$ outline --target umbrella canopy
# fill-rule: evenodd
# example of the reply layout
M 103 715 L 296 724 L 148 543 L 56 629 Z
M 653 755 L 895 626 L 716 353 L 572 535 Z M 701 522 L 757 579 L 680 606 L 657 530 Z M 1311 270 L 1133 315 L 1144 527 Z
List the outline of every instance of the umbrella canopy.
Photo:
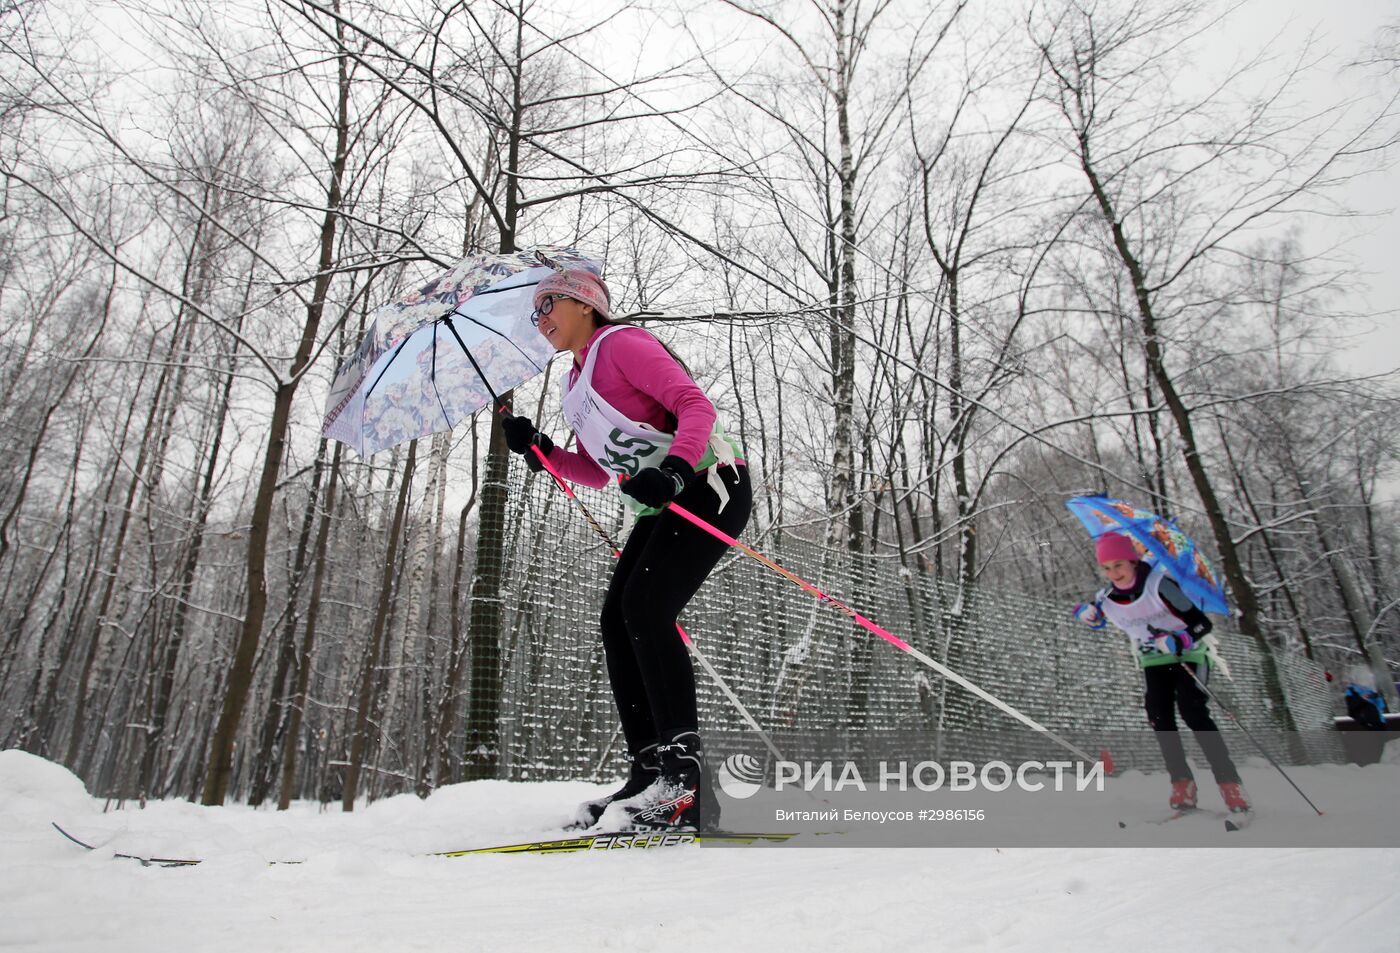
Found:
M 470 256 L 403 298 L 375 309 L 367 334 L 353 354 L 338 368 L 328 399 L 322 434 L 351 446 L 363 457 L 418 437 L 448 430 L 493 400 L 493 393 L 511 389 L 543 371 L 554 351 L 529 321 L 535 285 L 555 270 L 582 268 L 601 275 L 602 263 L 569 248 L 542 247 L 520 252 Z
M 1146 562 L 1163 567 L 1177 582 L 1188 597 L 1204 611 L 1228 616 L 1229 607 L 1218 577 L 1195 543 L 1171 520 L 1164 519 L 1148 511 L 1138 509 L 1123 501 L 1102 496 L 1076 496 L 1065 503 L 1095 539 L 1109 531 L 1130 538 Z

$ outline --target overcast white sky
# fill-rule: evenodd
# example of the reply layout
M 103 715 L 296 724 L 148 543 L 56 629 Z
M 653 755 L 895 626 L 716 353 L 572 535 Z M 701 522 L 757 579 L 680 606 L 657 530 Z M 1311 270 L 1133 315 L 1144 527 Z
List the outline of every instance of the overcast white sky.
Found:
M 1400 92 L 1400 70 L 1386 83 L 1376 82 L 1376 74 L 1344 69 L 1344 64 L 1361 58 L 1385 25 L 1400 25 L 1400 0 L 1260 0 L 1251 0 L 1235 19 L 1234 41 L 1242 45 L 1253 45 L 1283 28 L 1280 45 L 1301 46 L 1308 32 L 1314 30 L 1319 53 L 1330 53 L 1328 68 L 1318 73 L 1315 96 L 1317 103 L 1334 102 L 1343 95 L 1367 93 L 1378 98 Z M 1350 352 L 1354 368 L 1363 372 L 1390 371 L 1400 366 L 1400 211 L 1400 169 L 1366 176 L 1348 189 L 1344 197 L 1355 209 L 1375 215 L 1367 221 L 1338 223 L 1337 239 L 1354 232 L 1363 233 L 1346 246 L 1365 274 L 1367 288 L 1356 291 L 1352 309 L 1373 314 L 1373 330 L 1358 340 Z M 1309 232 L 1324 227 L 1321 222 L 1308 224 Z

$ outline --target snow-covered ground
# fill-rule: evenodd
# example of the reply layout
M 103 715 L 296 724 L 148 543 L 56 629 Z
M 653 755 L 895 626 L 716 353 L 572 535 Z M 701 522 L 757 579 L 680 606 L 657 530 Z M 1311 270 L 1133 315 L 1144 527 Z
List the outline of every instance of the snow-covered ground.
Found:
M 0 752 L 0 949 L 34 951 L 665 951 L 890 950 L 1075 951 L 1075 953 L 1349 951 L 1351 953 L 1400 949 L 1400 848 L 1289 847 L 1249 849 L 1137 846 L 1095 848 L 949 847 L 944 849 L 758 847 L 719 851 L 693 848 L 607 855 L 430 857 L 414 854 L 550 837 L 571 808 L 599 787 L 582 783 L 453 785 L 422 800 L 402 795 L 345 814 L 297 804 L 292 811 L 205 808 L 177 800 L 106 813 L 69 771 L 19 751 Z M 1134 826 L 1133 821 L 1162 816 L 1161 776 L 1128 775 L 1110 780 L 1106 800 L 1089 801 L 1074 824 L 1116 830 L 1126 820 L 1134 844 L 1227 843 L 1246 848 L 1272 826 L 1299 832 L 1299 843 L 1397 843 L 1400 764 L 1318 766 L 1289 771 L 1329 815 L 1317 819 L 1265 764 L 1253 764 L 1244 773 L 1261 809 L 1257 824 L 1226 842 L 1209 819 Z M 204 857 L 194 868 L 143 867 L 112 852 Z M 51 820 L 102 846 L 89 853 L 54 832 Z

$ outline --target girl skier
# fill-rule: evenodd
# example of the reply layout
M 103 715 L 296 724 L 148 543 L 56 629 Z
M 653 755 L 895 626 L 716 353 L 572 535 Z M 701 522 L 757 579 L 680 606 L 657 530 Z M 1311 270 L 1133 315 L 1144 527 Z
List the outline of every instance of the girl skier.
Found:
M 1208 710 L 1208 697 L 1195 679 L 1207 680 L 1211 666 L 1209 645 L 1203 641 L 1214 628 L 1208 617 L 1187 598 L 1177 583 L 1160 568 L 1144 563 L 1131 540 L 1117 533 L 1105 533 L 1096 540 L 1096 558 L 1110 585 L 1100 590 L 1091 604 L 1079 603 L 1073 613 L 1092 628 L 1102 629 L 1108 621 L 1127 634 L 1146 682 L 1145 708 L 1171 778 L 1170 808 L 1189 811 L 1197 806 L 1197 789 L 1177 728 L 1174 712 L 1178 711 L 1202 748 L 1229 812 L 1248 813 L 1251 809 L 1226 746 Z
M 736 444 L 722 433 L 713 404 L 669 350 L 643 328 L 609 321 L 610 295 L 604 280 L 585 270 L 567 270 L 544 278 L 535 290 L 533 322 L 555 349 L 573 353 L 573 365 L 563 385 L 562 411 L 577 440 L 577 452 L 558 447 L 526 417 L 508 417 L 502 422 L 507 443 L 535 472 L 544 469 L 533 449 L 537 447 L 566 480 L 598 488 L 618 480 L 625 501 L 638 517 L 615 566 L 603 605 L 600 624 L 609 678 L 632 765 L 627 780 L 614 794 L 580 805 L 576 825 L 594 826 L 611 804 L 618 803 L 605 822 L 610 826 L 680 828 L 713 827 L 714 811 L 703 796 L 704 758 L 698 727 L 695 681 L 687 650 L 675 627 L 678 616 L 724 553 L 726 544 L 665 509 L 672 500 L 733 537 L 741 534 L 752 505 L 751 481 Z

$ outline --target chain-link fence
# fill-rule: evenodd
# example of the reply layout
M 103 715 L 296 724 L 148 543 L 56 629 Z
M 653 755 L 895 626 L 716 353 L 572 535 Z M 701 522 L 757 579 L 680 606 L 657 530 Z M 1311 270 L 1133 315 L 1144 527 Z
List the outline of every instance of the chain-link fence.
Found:
M 791 537 L 758 539 L 745 535 L 755 548 L 1051 730 L 1095 753 L 1107 746 L 1120 768 L 1161 769 L 1142 706 L 1142 679 L 1124 638 L 1113 629 L 1095 632 L 1070 619 L 1067 607 L 1001 588 L 968 590 L 904 570 L 897 560 L 855 556 Z M 805 732 L 923 730 L 967 744 L 980 731 L 997 733 L 1012 724 L 1006 715 L 875 636 L 757 561 L 733 552 L 722 561 L 680 619 L 695 644 L 761 727 L 793 745 Z M 522 468 L 513 471 L 507 558 L 501 723 L 502 773 L 516 779 L 611 776 L 622 748 L 597 629 L 597 618 L 612 568 L 613 552 L 568 498 L 545 477 L 524 477 Z M 1217 629 L 1231 678 L 1216 673 L 1209 687 L 1277 759 L 1337 760 L 1341 751 L 1323 729 L 1330 727 L 1333 707 L 1321 667 L 1299 657 L 1277 658 L 1288 706 L 1300 735 L 1283 741 L 1281 714 L 1267 695 L 1259 649 L 1239 633 Z M 701 731 L 734 734 L 750 730 L 723 691 L 697 666 Z M 580 499 L 619 543 L 625 540 L 622 508 L 616 493 L 579 490 Z M 1230 741 L 1238 756 L 1256 754 L 1243 737 Z M 1219 709 L 1215 719 L 1228 734 L 1239 731 Z M 987 756 L 987 752 L 944 751 L 943 757 Z

